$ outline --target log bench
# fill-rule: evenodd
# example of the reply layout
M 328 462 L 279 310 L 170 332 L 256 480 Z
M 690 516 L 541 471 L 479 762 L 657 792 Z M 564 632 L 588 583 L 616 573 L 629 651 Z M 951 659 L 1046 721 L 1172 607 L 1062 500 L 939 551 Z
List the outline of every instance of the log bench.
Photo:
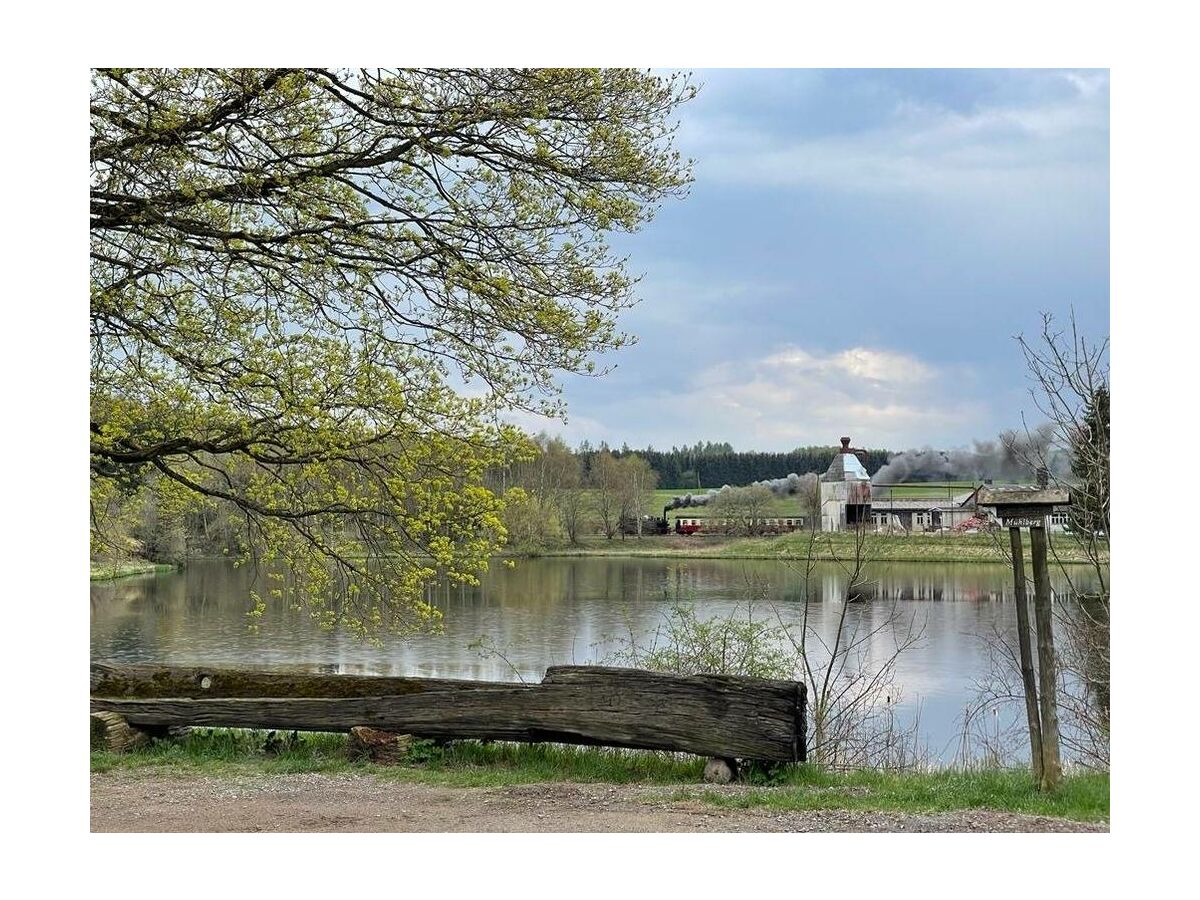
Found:
M 380 731 L 441 740 L 470 739 L 577 744 L 686 752 L 719 759 L 793 763 L 805 760 L 805 686 L 801 682 L 718 675 L 681 676 L 634 669 L 594 666 L 554 666 L 537 685 L 426 678 L 316 674 L 299 672 L 165 666 L 119 666 L 93 664 L 91 674 L 91 711 L 120 716 L 131 728 L 147 730 L 191 726 L 342 732 L 363 726 Z

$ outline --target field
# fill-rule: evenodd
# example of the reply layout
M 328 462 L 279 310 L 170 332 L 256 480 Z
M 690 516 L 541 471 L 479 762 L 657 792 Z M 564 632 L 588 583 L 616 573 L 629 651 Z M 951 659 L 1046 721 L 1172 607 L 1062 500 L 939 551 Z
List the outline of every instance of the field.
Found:
M 802 515 L 799 498 L 792 496 L 774 497 L 763 513 L 769 517 L 786 517 Z M 656 516 L 661 514 L 663 508 L 675 498 L 689 493 L 702 495 L 707 489 L 690 490 L 660 489 L 654 491 L 654 502 L 650 510 Z M 667 519 L 672 525 L 677 517 L 706 516 L 707 511 L 701 506 L 668 511 Z
M 922 498 L 933 499 L 949 499 L 974 489 L 976 482 L 934 482 L 906 484 L 885 488 L 880 499 Z M 799 498 L 795 496 L 780 496 L 774 498 L 763 513 L 769 517 L 783 517 L 801 515 Z M 656 515 L 677 496 L 704 494 L 709 488 L 689 490 L 685 489 L 658 489 L 654 491 L 654 501 L 650 510 Z M 668 520 L 673 523 L 678 516 L 705 515 L 703 506 L 669 511 Z
M 508 552 L 505 556 L 524 557 L 570 557 L 597 556 L 738 559 L 806 559 L 810 554 L 816 560 L 846 560 L 854 556 L 854 534 L 844 532 L 819 532 L 813 541 L 809 532 L 802 531 L 775 536 L 741 537 L 672 535 L 617 538 L 611 541 L 595 537 L 586 538 L 580 545 Z M 877 562 L 928 562 L 932 563 L 973 562 L 1004 563 L 1008 561 L 1006 534 L 956 534 L 944 533 L 892 535 L 867 533 L 864 551 L 865 558 Z M 1051 535 L 1054 558 L 1064 563 L 1086 563 L 1089 559 L 1067 535 Z

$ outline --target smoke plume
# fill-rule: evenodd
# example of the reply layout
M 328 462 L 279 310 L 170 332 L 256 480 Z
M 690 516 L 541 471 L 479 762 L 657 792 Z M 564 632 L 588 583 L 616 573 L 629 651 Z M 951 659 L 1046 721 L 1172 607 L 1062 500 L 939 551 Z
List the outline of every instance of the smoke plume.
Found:
M 895 455 L 872 478 L 873 484 L 895 484 L 926 481 L 976 481 L 989 479 L 1022 482 L 1033 480 L 1038 466 L 1046 466 L 1055 476 L 1069 473 L 1069 459 L 1067 454 L 1054 446 L 1054 427 L 1048 424 L 1023 434 L 1008 430 L 995 441 L 974 441 L 972 447 L 944 450 L 928 448 L 908 450 Z
M 799 494 L 807 484 L 811 484 L 817 480 L 815 473 L 808 473 L 803 476 L 791 473 L 784 477 L 753 482 L 751 486 L 764 486 L 777 496 L 787 496 Z M 674 509 L 707 505 L 723 493 L 735 489 L 729 485 L 725 485 L 720 488 L 697 494 L 688 494 L 677 496 L 665 507 L 665 512 Z

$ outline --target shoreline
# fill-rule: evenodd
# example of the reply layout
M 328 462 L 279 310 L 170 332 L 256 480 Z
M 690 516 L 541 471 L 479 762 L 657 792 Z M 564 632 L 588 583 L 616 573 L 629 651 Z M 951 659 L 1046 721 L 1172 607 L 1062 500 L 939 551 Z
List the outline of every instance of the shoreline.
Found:
M 182 566 L 144 561 L 139 561 L 112 565 L 91 564 L 90 575 L 90 582 L 114 580 L 138 575 L 153 574 L 162 574 L 180 570 Z
M 843 562 L 854 559 L 854 535 L 843 532 L 821 533 L 811 546 L 809 534 L 800 532 L 775 536 L 739 537 L 708 537 L 669 535 L 608 540 L 589 537 L 576 546 L 506 547 L 489 559 L 496 562 L 530 560 L 544 558 L 618 558 L 805 562 L 811 549 L 814 562 Z M 866 563 L 951 564 L 1011 564 L 1006 542 L 990 534 L 960 535 L 868 535 L 863 549 Z M 184 565 L 133 562 L 110 566 L 92 564 L 91 582 L 107 581 L 138 575 L 167 573 L 182 570 Z M 1059 534 L 1051 539 L 1050 564 L 1089 565 L 1090 561 L 1079 547 Z M 192 561 L 229 560 L 228 556 L 196 556 Z M 1102 565 L 1110 564 L 1110 553 L 1104 549 Z
M 795 533 L 771 537 L 713 538 L 682 537 L 673 535 L 595 541 L 590 539 L 576 546 L 510 548 L 497 555 L 498 559 L 573 558 L 599 557 L 806 561 L 809 557 L 818 562 L 845 561 L 854 557 L 854 536 L 846 533 L 822 533 L 811 546 L 807 534 Z M 870 563 L 963 563 L 1012 564 L 1006 544 L 992 535 L 870 535 L 864 545 L 863 558 Z M 1051 564 L 1088 565 L 1090 561 L 1081 549 L 1060 537 L 1052 541 Z M 1109 551 L 1105 549 L 1102 562 L 1109 565 Z

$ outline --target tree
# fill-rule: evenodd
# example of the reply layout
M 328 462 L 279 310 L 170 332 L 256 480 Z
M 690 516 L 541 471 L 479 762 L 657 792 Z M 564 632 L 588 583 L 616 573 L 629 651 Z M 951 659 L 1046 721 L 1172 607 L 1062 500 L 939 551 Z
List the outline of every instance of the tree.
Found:
M 247 544 L 264 559 L 288 563 L 276 591 L 289 598 L 333 605 L 361 628 L 421 626 L 433 615 L 419 600 L 423 584 L 439 574 L 470 582 L 502 540 L 501 499 L 481 484 L 485 469 L 510 464 L 525 445 L 498 417 L 508 409 L 561 414 L 555 379 L 561 373 L 599 374 L 594 357 L 629 343 L 617 327 L 618 314 L 634 302 L 634 280 L 605 244 L 608 231 L 635 231 L 665 198 L 684 192 L 691 167 L 673 148 L 673 113 L 695 92 L 686 79 L 629 70 L 357 70 L 302 69 L 164 70 L 100 69 L 93 72 L 91 104 L 91 473 L 96 502 L 108 503 L 113 486 L 152 472 L 194 497 L 215 499 L 239 513 Z
M 921 754 L 918 724 L 898 725 L 894 712 L 900 697 L 896 677 L 903 655 L 923 641 L 924 624 L 900 612 L 898 599 L 882 600 L 875 596 L 865 524 L 855 529 L 853 548 L 834 543 L 828 532 L 809 531 L 805 555 L 783 558 L 803 578 L 802 602 L 774 603 L 768 582 L 749 574 L 737 607 L 724 615 L 704 616 L 694 601 L 677 595 L 657 628 L 640 634 L 630 622 L 627 637 L 619 637 L 606 662 L 682 674 L 727 674 L 804 680 L 807 687 L 809 761 L 831 767 L 910 768 Z M 840 574 L 831 579 L 829 572 L 818 575 L 818 559 L 829 554 Z
M 902 655 L 920 644 L 924 635 L 924 623 L 917 623 L 915 615 L 903 618 L 896 599 L 886 603 L 875 598 L 867 522 L 860 522 L 852 529 L 853 543 L 847 551 L 834 543 L 830 533 L 810 529 L 804 554 L 792 563 L 803 576 L 803 601 L 799 621 L 783 630 L 792 646 L 809 689 L 808 698 L 811 734 L 810 749 L 812 761 L 822 765 L 868 765 L 904 767 L 912 762 L 916 754 L 916 725 L 906 734 L 897 733 L 893 712 L 900 691 L 895 679 Z M 816 549 L 822 541 L 846 583 L 830 622 L 822 624 L 820 615 L 813 615 L 818 574 Z M 870 615 L 855 616 L 855 607 L 870 609 Z M 775 611 L 781 625 L 785 622 L 779 609 Z
M 542 497 L 570 543 L 575 546 L 578 542 L 585 502 L 581 489 L 582 481 L 582 468 L 581 461 L 561 438 L 549 438 L 542 435 L 541 446 Z
M 774 494 L 765 485 L 749 485 L 742 487 L 732 487 L 720 491 L 709 505 L 712 515 L 729 520 L 731 532 L 739 534 L 752 534 L 756 526 L 756 522 L 764 517 L 774 498 Z
M 508 488 L 520 488 L 524 495 L 519 503 L 508 502 L 504 518 L 510 542 L 532 547 L 544 547 L 559 542 L 563 533 L 574 544 L 577 540 L 584 501 L 579 492 L 581 463 L 562 439 L 541 433 L 531 438 L 526 459 L 499 472 L 489 473 L 487 483 L 494 488 L 498 482 Z
M 801 511 L 806 518 L 810 529 L 814 530 L 820 527 L 821 504 L 820 497 L 820 477 L 814 473 L 807 473 L 801 477 L 800 485 L 797 495 Z
M 1044 471 L 1053 485 L 1071 490 L 1072 517 L 1093 527 L 1074 528 L 1071 539 L 1081 543 L 1103 593 L 1107 593 L 1107 551 L 1110 532 L 1110 464 L 1108 339 L 1092 340 L 1080 333 L 1072 311 L 1065 329 L 1058 326 L 1050 313 L 1044 313 L 1038 338 L 1017 337 L 1031 382 L 1030 397 L 1045 423 L 1034 430 L 1026 425 L 1022 439 L 1007 439 L 1009 453 L 1033 470 Z M 1070 460 L 1069 474 L 1056 462 L 1064 455 Z
M 1030 379 L 1032 402 L 1045 423 L 1003 436 L 1007 451 L 1030 470 L 1042 472 L 1053 486 L 1070 490 L 1072 530 L 1049 543 L 1041 529 L 1031 530 L 1035 575 L 1044 559 L 1053 558 L 1073 597 L 1070 602 L 1051 603 L 1051 590 L 1044 577 L 1034 588 L 1040 686 L 1029 675 L 1033 656 L 1027 646 L 1015 649 L 1006 641 L 993 641 L 996 658 L 1005 661 L 985 688 L 983 705 L 1019 696 L 1027 704 L 1031 746 L 1042 750 L 1041 768 L 1035 757 L 1032 764 L 1043 786 L 1050 787 L 1057 781 L 1061 745 L 1066 745 L 1077 761 L 1098 768 L 1107 767 L 1109 739 L 1109 596 L 1108 565 L 1110 460 L 1108 339 L 1093 341 L 1080 332 L 1072 312 L 1064 329 L 1046 312 L 1036 338 L 1017 337 Z M 1096 589 L 1079 591 L 1076 567 L 1062 563 L 1054 547 L 1059 541 L 1073 542 L 1087 559 Z M 1028 643 L 1028 633 L 1021 633 L 1018 642 Z M 1070 466 L 1057 464 L 1065 456 Z
M 594 458 L 589 480 L 593 505 L 602 531 L 607 539 L 611 541 L 619 530 L 622 511 L 623 475 L 619 461 L 607 449 L 603 449 Z
M 585 522 L 585 515 L 588 507 L 586 494 L 583 489 L 582 461 L 577 456 L 572 456 L 574 467 L 566 473 L 564 488 L 558 496 L 557 506 L 560 523 L 571 545 L 578 545 Z
M 628 455 L 618 461 L 620 519 L 636 522 L 636 535 L 640 539 L 642 532 L 642 518 L 653 505 L 653 492 L 657 484 L 657 475 L 646 460 L 636 455 Z
M 1079 427 L 1075 430 L 1070 443 L 1071 467 L 1074 478 L 1074 495 L 1072 505 L 1072 522 L 1074 527 L 1082 532 L 1107 536 L 1111 533 L 1110 506 L 1109 460 L 1110 448 L 1109 394 L 1106 382 L 1087 386 L 1092 392 L 1084 406 Z

